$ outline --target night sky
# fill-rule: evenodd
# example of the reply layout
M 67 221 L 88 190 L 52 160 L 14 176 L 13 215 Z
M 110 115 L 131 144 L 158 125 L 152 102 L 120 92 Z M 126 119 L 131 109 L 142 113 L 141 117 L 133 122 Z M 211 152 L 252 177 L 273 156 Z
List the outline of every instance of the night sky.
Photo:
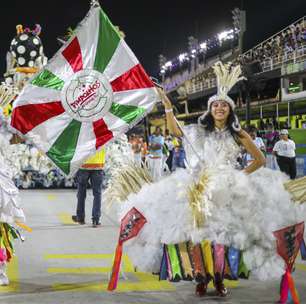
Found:
M 306 0 L 300 0 L 232 0 L 220 1 L 216 0 L 162 1 L 157 0 L 153 1 L 137 0 L 130 1 L 116 0 L 100 0 L 100 4 L 115 25 L 119 25 L 126 35 L 126 41 L 144 66 L 150 74 L 156 75 L 158 71 L 158 56 L 160 52 L 170 59 L 182 52 L 187 50 L 187 37 L 192 35 L 202 41 L 223 30 L 231 27 L 232 18 L 231 11 L 234 7 L 244 8 L 247 13 L 247 31 L 245 35 L 244 48 L 247 49 L 280 30 L 294 21 L 306 14 Z M 5 70 L 5 56 L 11 41 L 16 33 L 15 26 L 19 23 L 32 28 L 36 22 L 42 26 L 41 38 L 43 42 L 46 55 L 50 58 L 60 46 L 56 38 L 63 35 L 68 27 L 74 28 L 79 21 L 85 16 L 89 7 L 89 0 L 45 0 L 41 1 L 31 0 L 1 0 L 0 37 L 0 70 L 1 76 Z

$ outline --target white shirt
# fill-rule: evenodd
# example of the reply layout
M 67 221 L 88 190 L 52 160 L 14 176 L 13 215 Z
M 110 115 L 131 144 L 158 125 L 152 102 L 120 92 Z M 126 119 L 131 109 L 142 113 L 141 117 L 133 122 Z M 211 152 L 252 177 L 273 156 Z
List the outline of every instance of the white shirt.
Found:
M 296 147 L 294 141 L 293 141 L 289 139 L 287 141 L 283 140 L 279 140 L 275 145 L 273 149 L 273 151 L 278 152 L 276 153 L 280 156 L 286 157 L 290 157 L 291 158 L 296 156 L 295 151 Z
M 253 142 L 256 146 L 256 147 L 262 151 L 263 150 L 265 150 L 265 145 L 261 137 L 256 137 L 253 141 Z M 253 160 L 254 160 L 252 156 L 248 153 L 247 152 L 246 157 L 247 162 L 249 162 Z

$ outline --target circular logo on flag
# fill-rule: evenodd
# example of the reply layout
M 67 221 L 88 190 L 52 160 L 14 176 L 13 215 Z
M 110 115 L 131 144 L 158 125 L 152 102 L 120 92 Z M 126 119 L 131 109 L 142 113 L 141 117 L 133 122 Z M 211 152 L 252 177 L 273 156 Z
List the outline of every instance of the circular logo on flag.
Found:
M 110 108 L 112 103 L 113 92 L 110 84 L 104 75 L 95 70 L 88 70 L 84 69 L 74 74 L 66 83 L 61 93 L 61 98 L 62 104 L 67 113 L 75 119 L 82 122 L 98 120 L 103 117 Z

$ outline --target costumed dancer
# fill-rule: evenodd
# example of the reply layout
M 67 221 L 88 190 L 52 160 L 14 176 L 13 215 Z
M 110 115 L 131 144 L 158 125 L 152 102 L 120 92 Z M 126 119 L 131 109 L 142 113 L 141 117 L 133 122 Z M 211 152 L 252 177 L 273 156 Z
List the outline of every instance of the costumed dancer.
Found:
M 10 52 L 7 53 L 7 72 L 4 74 L 5 80 L 0 87 L 0 106 L 7 115 L 7 117 L 2 116 L 0 138 L 1 145 L 0 154 L 0 285 L 9 285 L 9 280 L 6 273 L 7 263 L 11 260 L 14 252 L 13 245 L 13 239 L 22 238 L 20 234 L 14 226 L 15 224 L 22 228 L 31 231 L 25 224 L 25 216 L 23 211 L 20 206 L 18 190 L 12 180 L 13 176 L 11 168 L 5 163 L 4 158 L 5 149 L 8 145 L 22 142 L 24 141 L 15 134 L 11 135 L 6 128 L 9 124 L 11 103 L 12 103 L 30 77 L 40 69 L 46 63 L 47 59 L 44 55 L 41 41 L 39 37 L 42 28 L 37 24 L 33 30 L 25 28 L 21 25 L 16 25 L 17 34 L 12 41 L 10 47 Z
M 7 264 L 12 258 L 14 251 L 13 244 L 13 240 L 20 237 L 22 239 L 19 232 L 13 225 L 16 224 L 24 228 L 28 228 L 23 224 L 25 221 L 25 217 L 23 211 L 20 207 L 19 196 L 18 190 L 12 180 L 13 175 L 11 170 L 8 165 L 4 162 L 3 155 L 4 150 L 9 144 L 9 135 L 4 126 L 4 117 L 1 118 L 0 147 L 0 285 L 5 286 L 9 284 L 9 280 L 6 271 Z M 1 109 L 9 101 L 15 96 L 15 92 L 9 87 L 3 85 L 1 86 L 0 105 Z
M 246 132 L 242 130 L 237 117 L 234 112 L 235 105 L 233 100 L 228 96 L 228 92 L 240 78 L 241 70 L 239 66 L 224 65 L 220 61 L 214 65 L 218 88 L 217 94 L 209 99 L 206 112 L 199 118 L 198 124 L 180 128 L 174 116 L 171 103 L 163 91 L 160 92 L 165 109 L 168 127 L 175 136 L 184 136 L 184 145 L 189 166 L 188 170 L 181 169 L 155 183 L 145 183 L 140 190 L 120 178 L 113 182 L 114 187 L 108 190 L 109 197 L 124 201 L 120 206 L 119 216 L 120 220 L 134 207 L 146 218 L 147 222 L 137 236 L 125 243 L 125 249 L 135 265 L 142 271 L 161 272 L 161 277 L 176 281 L 182 279 L 195 279 L 197 283 L 196 292 L 199 296 L 205 295 L 210 279 L 214 282 L 218 295 L 227 296 L 227 290 L 223 283 L 223 278 L 228 276 L 236 280 L 240 274 L 247 278 L 250 270 L 253 276 L 261 280 L 280 278 L 284 271 L 284 262 L 277 254 L 273 231 L 303 221 L 305 216 L 304 205 L 292 202 L 292 197 L 283 185 L 288 179 L 283 173 L 264 168 L 265 158 Z M 237 160 L 242 147 L 252 156 L 253 161 L 242 171 Z M 122 168 L 125 175 L 129 168 Z M 141 176 L 135 176 L 135 180 L 139 180 Z M 120 183 L 125 191 L 120 191 Z

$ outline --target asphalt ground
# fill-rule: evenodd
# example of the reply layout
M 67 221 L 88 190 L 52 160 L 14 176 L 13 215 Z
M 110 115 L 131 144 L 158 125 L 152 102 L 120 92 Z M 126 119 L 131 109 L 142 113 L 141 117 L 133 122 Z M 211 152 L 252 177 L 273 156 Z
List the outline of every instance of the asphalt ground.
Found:
M 279 281 L 267 282 L 259 282 L 252 279 L 237 282 L 227 281 L 226 285 L 230 290 L 230 295 L 226 298 L 220 298 L 215 295 L 213 288 L 209 289 L 207 297 L 199 298 L 194 295 L 195 284 L 191 282 L 172 283 L 165 281 L 159 281 L 157 276 L 148 273 L 136 272 L 128 256 L 124 255 L 122 269 L 117 290 L 113 292 L 106 291 L 111 269 L 113 255 L 118 237 L 119 227 L 114 217 L 107 215 L 103 212 L 102 224 L 101 228 L 92 228 L 90 218 L 92 202 L 92 197 L 89 190 L 87 198 L 87 209 L 88 217 L 85 225 L 79 225 L 72 222 L 70 217 L 74 213 L 76 202 L 75 190 L 25 190 L 20 193 L 28 224 L 34 231 L 30 233 L 24 232 L 27 241 L 22 243 L 18 240 L 15 244 L 16 256 L 9 265 L 8 274 L 11 282 L 9 286 L 0 288 L 0 304 L 46 303 L 55 304 L 101 303 L 106 304 L 110 303 L 140 304 L 165 303 L 169 304 L 190 303 L 276 303 L 279 296 Z M 298 259 L 294 278 L 301 302 L 306 304 L 306 263 Z

